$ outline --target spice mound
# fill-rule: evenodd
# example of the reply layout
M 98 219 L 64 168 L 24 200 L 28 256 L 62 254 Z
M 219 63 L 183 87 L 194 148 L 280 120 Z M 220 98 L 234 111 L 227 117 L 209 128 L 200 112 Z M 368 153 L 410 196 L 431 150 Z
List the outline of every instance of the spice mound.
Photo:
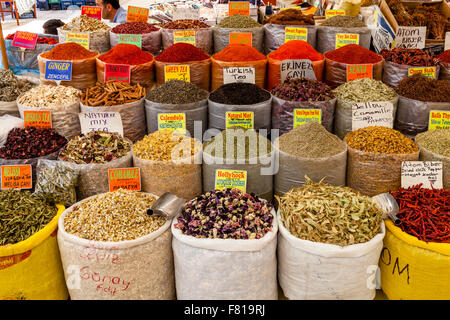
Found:
M 187 43 L 177 43 L 172 45 L 162 52 L 159 56 L 154 59 L 161 62 L 183 62 L 200 61 L 208 59 L 210 57 L 206 53 L 192 45 Z
M 136 65 L 143 64 L 149 62 L 153 60 L 153 55 L 142 50 L 140 48 L 133 44 L 119 43 L 105 54 L 98 57 L 98 59 L 106 63 L 112 63 L 132 65 Z
M 89 106 L 109 106 L 120 105 L 140 100 L 141 98 L 145 96 L 145 88 L 144 88 L 138 84 L 132 85 L 125 82 L 119 82 L 111 80 L 105 83 L 97 83 L 95 86 L 88 88 L 83 92 L 81 100 L 82 104 Z
M 368 127 L 362 128 L 347 134 L 344 140 L 350 147 L 365 152 L 389 154 L 403 154 L 414 153 L 418 151 L 418 148 L 412 139 L 408 138 L 396 130 L 381 126 L 370 126 Z
M 196 102 L 207 99 L 209 94 L 206 90 L 200 88 L 194 84 L 180 80 L 172 80 L 167 82 L 153 90 L 148 91 L 146 98 L 147 100 L 159 103 L 170 104 L 186 104 Z
M 10 189 L 1 191 L 0 192 L 0 246 L 8 245 L 12 245 L 27 239 L 45 227 L 57 214 L 57 208 L 48 204 L 42 199 L 32 194 L 28 191 L 23 191 Z
M 446 129 L 434 129 L 436 130 L 431 130 L 418 134 L 415 138 L 415 142 L 420 146 L 431 152 L 438 154 L 443 156 L 450 157 L 450 130 Z
M 195 198 L 186 203 L 182 210 L 175 227 L 181 230 L 184 234 L 199 238 L 230 239 L 259 239 L 272 230 L 272 224 L 274 217 L 271 211 L 273 207 L 269 202 L 262 201 L 253 194 L 247 194 L 237 189 L 226 189 L 224 190 L 213 190 Z
M 274 196 L 278 199 L 282 222 L 292 235 L 303 240 L 345 246 L 367 242 L 374 238 L 380 231 L 382 220 L 383 212 L 370 197 L 361 194 L 348 187 L 341 187 L 329 185 L 323 182 L 315 183 L 306 177 L 307 184 L 297 188 L 292 189 L 282 196 Z
M 77 60 L 89 58 L 96 56 L 96 53 L 90 51 L 86 49 L 82 46 L 76 43 L 70 42 L 56 45 L 54 48 L 47 52 L 42 53 L 40 57 L 51 60 Z
M 209 99 L 214 102 L 225 104 L 234 105 L 250 105 L 260 103 L 269 100 L 271 96 L 269 92 L 260 88 L 254 84 L 248 83 L 230 83 L 223 85 L 214 91 L 210 94 Z
M 416 74 L 409 77 L 404 78 L 395 89 L 398 94 L 407 98 L 421 101 L 432 102 L 450 102 L 450 80 L 438 80 L 429 78 L 421 74 Z
M 206 28 L 210 28 L 211 26 L 199 20 L 187 19 L 180 19 L 182 20 L 177 20 L 168 22 L 162 26 L 163 28 L 168 29 L 195 29 Z
M 281 99 L 289 101 L 326 101 L 334 98 L 334 95 L 330 87 L 326 84 L 322 82 L 317 81 L 303 78 L 297 78 L 293 79 L 288 79 L 281 83 L 275 86 L 271 91 L 273 95 Z
M 382 57 L 375 53 L 359 45 L 355 44 L 350 44 L 335 50 L 325 53 L 325 57 L 331 60 L 347 64 L 372 64 L 377 63 L 382 61 Z
M 440 61 L 446 63 L 450 63 L 450 49 L 448 50 L 447 50 L 443 52 L 437 56 L 435 57 Z
M 132 240 L 145 236 L 156 231 L 164 225 L 166 221 L 165 217 L 153 215 L 148 215 L 147 210 L 151 208 L 156 199 L 150 194 L 133 191 L 119 189 L 116 191 L 97 195 L 73 206 L 73 210 L 69 211 L 64 218 L 64 228 L 66 232 L 87 240 L 114 242 Z
M 133 147 L 133 152 L 136 157 L 146 160 L 159 161 L 184 160 L 195 155 L 200 150 L 202 146 L 200 142 L 171 130 L 159 130 L 146 136 L 141 140 L 135 143 Z
M 29 107 L 44 108 L 48 108 L 54 110 L 63 110 L 64 107 L 79 101 L 81 95 L 81 91 L 72 87 L 68 86 L 58 85 L 42 85 L 42 84 L 28 91 L 18 98 L 18 103 Z
M 366 24 L 358 18 L 353 16 L 342 16 L 338 15 L 325 20 L 326 21 L 319 25 L 323 26 L 334 27 L 353 28 L 357 28 L 366 27 Z
M 230 129 L 224 130 L 209 141 L 204 144 L 204 152 L 215 157 L 226 159 L 249 159 L 266 155 L 271 152 L 271 144 L 269 140 L 252 129 L 246 129 L 239 127 L 231 127 Z
M 266 57 L 255 48 L 244 44 L 230 44 L 221 51 L 217 53 L 212 56 L 215 60 L 229 62 L 257 61 L 266 59 Z
M 279 141 L 279 149 L 282 151 L 297 157 L 306 158 L 324 158 L 333 156 L 346 150 L 345 143 L 336 136 L 327 131 L 322 125 L 314 121 L 309 121 L 280 136 Z
M 397 96 L 396 92 L 391 88 L 382 82 L 374 79 L 363 78 L 350 81 L 343 84 L 333 90 L 334 94 L 340 99 L 345 101 L 362 102 L 366 102 L 389 101 L 394 100 Z
M 111 32 L 117 34 L 144 34 L 153 32 L 158 30 L 160 29 L 151 24 L 149 24 L 145 22 L 127 22 L 118 25 L 113 28 L 112 28 Z
M 323 60 L 324 56 L 316 51 L 311 45 L 304 41 L 300 40 L 293 40 L 286 43 L 281 46 L 276 50 L 269 54 L 268 57 L 276 60 L 297 59 L 308 59 L 314 61 Z
M 291 9 L 286 9 L 276 14 L 271 16 L 263 22 L 266 23 L 282 25 L 315 25 L 314 19 L 312 14 L 308 15 L 302 14 L 301 10 Z
M 435 57 L 431 56 L 429 52 L 419 49 L 413 49 L 395 48 L 391 50 L 383 49 L 380 53 L 386 61 L 393 62 L 401 65 L 420 66 L 435 66 L 438 64 L 438 60 Z
M 420 188 L 422 184 L 405 189 L 401 187 L 398 191 L 390 192 L 396 200 L 399 206 L 399 211 L 397 216 L 401 221 L 400 228 L 405 232 L 416 237 L 420 240 L 427 242 L 450 243 L 450 189 L 432 189 Z
M 245 15 L 232 15 L 234 16 L 229 16 L 224 18 L 217 26 L 217 27 L 224 28 L 254 28 L 261 27 L 261 24 L 260 24 L 250 17 Z
M 82 15 L 74 18 L 68 23 L 63 26 L 62 27 L 63 30 L 70 31 L 89 32 L 96 31 L 109 30 L 110 28 L 109 26 L 100 20 L 99 20 Z
M 62 152 L 60 153 L 59 158 L 61 160 L 79 164 L 100 163 L 105 163 L 122 157 L 126 155 L 130 152 L 132 145 L 131 141 L 123 138 L 117 133 L 112 133 L 100 131 L 93 131 L 83 135 L 78 136 L 70 140 Z
M 33 127 L 26 128 L 14 128 L 9 132 L 4 146 L 0 148 L 0 158 L 9 159 L 28 159 L 46 156 L 59 150 L 67 144 L 67 139 L 59 134 L 53 129 L 41 129 Z
M 17 78 L 11 70 L 0 70 L 0 101 L 4 102 L 8 102 L 15 101 L 20 94 L 29 90 L 34 86 L 31 82 Z

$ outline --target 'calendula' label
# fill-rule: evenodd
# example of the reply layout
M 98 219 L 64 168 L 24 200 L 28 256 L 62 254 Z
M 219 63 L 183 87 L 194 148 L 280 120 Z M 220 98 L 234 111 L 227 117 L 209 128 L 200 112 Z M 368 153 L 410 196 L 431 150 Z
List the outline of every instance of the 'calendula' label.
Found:
M 243 170 L 233 170 L 217 169 L 215 179 L 215 189 L 223 190 L 229 188 L 233 189 L 235 188 L 240 190 L 245 193 L 246 191 L 247 175 L 247 171 Z
M 190 66 L 188 65 L 168 65 L 164 67 L 165 75 L 165 82 L 167 82 L 171 80 L 181 80 L 186 82 L 190 82 Z
M 294 109 L 293 119 L 294 123 L 293 124 L 294 128 L 299 126 L 310 121 L 315 121 L 319 123 L 321 123 L 321 119 L 322 111 L 321 109 Z
M 24 126 L 27 127 L 34 127 L 43 129 L 47 129 L 52 127 L 51 116 L 51 111 L 47 110 L 43 111 L 24 111 Z
M 31 165 L 5 165 L 1 167 L 1 190 L 10 189 L 32 189 L 32 169 Z
M 429 119 L 429 123 L 428 130 L 441 129 L 450 129 L 450 111 L 431 110 L 430 112 Z
M 117 169 L 109 169 L 108 172 L 109 192 L 113 192 L 120 188 L 128 190 L 141 191 L 141 185 L 140 168 L 119 168 Z
M 234 126 L 239 126 L 248 129 L 253 129 L 254 125 L 254 113 L 252 112 L 226 112 L 226 129 L 227 129 Z
M 359 34 L 336 34 L 335 45 L 335 49 L 338 49 L 349 44 L 359 44 Z
M 186 117 L 185 113 L 162 113 L 158 114 L 158 130 L 171 130 L 181 132 L 179 133 L 185 134 L 186 132 Z
M 300 40 L 307 41 L 307 35 L 308 31 L 307 28 L 291 27 L 286 27 L 285 30 L 285 43 L 292 40 Z

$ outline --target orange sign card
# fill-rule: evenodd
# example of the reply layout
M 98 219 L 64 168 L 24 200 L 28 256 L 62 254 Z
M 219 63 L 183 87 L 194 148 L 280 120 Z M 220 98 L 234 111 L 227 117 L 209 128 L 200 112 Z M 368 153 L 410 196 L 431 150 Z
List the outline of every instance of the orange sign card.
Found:
M 365 64 L 361 65 L 354 64 L 350 65 L 347 65 L 347 81 L 356 80 L 354 79 L 368 78 L 372 79 L 373 77 L 373 65 L 371 64 Z
M 51 116 L 51 111 L 47 110 L 45 111 L 24 111 L 24 123 L 25 127 L 30 127 L 43 128 L 43 129 L 52 127 Z
M 230 1 L 228 2 L 229 6 L 229 16 L 232 16 L 237 14 L 239 15 L 243 15 L 250 16 L 249 9 L 250 11 L 249 2 L 242 2 L 234 1 Z
M 128 6 L 127 17 L 127 22 L 147 22 L 148 20 L 149 12 L 149 8 L 145 8 L 132 6 Z
M 229 44 L 245 44 L 251 46 L 252 46 L 252 33 L 230 33 L 229 36 Z
M 32 189 L 32 169 L 31 165 L 5 165 L 1 167 L 1 190 L 8 189 Z
M 108 171 L 109 191 L 112 192 L 120 188 L 129 190 L 140 191 L 141 189 L 141 185 L 140 168 L 120 168 L 118 169 L 109 169 Z

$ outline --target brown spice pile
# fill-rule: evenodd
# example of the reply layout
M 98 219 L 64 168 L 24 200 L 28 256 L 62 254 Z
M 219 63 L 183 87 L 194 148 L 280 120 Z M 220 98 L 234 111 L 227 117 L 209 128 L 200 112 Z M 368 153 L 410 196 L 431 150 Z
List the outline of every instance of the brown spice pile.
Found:
M 432 102 L 450 102 L 450 80 L 438 80 L 429 78 L 421 74 L 417 74 L 403 79 L 395 89 L 398 94 L 407 98 L 421 101 Z
M 277 14 L 273 15 L 264 21 L 264 24 L 269 23 L 273 24 L 286 25 L 315 25 L 314 19 L 312 14 L 308 15 L 302 14 L 301 10 L 291 9 L 287 9 L 282 11 Z

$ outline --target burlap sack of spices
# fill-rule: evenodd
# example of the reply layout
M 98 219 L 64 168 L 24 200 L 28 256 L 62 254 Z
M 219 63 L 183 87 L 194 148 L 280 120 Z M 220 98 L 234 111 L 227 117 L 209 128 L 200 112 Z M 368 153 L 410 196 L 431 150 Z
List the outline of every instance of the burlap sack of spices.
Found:
M 151 87 L 154 83 L 154 67 L 155 61 L 154 60 L 141 64 L 135 65 L 131 65 L 130 72 L 130 84 L 134 85 L 139 84 L 144 87 Z M 97 58 L 96 63 L 97 76 L 98 82 L 105 82 L 105 67 L 106 63 L 101 60 Z
M 335 88 L 340 85 L 347 82 L 347 66 L 352 64 L 341 63 L 327 58 L 327 54 L 325 52 L 325 73 L 324 80 L 327 84 L 333 88 Z M 373 79 L 381 81 L 382 77 L 383 60 L 376 63 L 366 63 L 364 64 L 372 65 Z
M 174 40 L 173 31 L 195 31 L 195 46 L 208 54 L 212 54 L 213 40 L 213 28 L 186 29 L 168 29 L 162 28 L 161 30 L 162 46 L 164 51 L 169 47 L 174 44 Z
M 184 62 L 180 63 L 168 62 L 155 61 L 156 77 L 157 84 L 160 85 L 165 83 L 165 66 L 180 65 L 185 65 L 189 66 L 190 82 L 205 90 L 209 91 L 210 85 L 211 62 L 211 58 L 200 61 Z
M 142 47 L 141 49 L 145 51 L 147 51 L 153 54 L 158 54 L 161 50 L 161 29 L 159 29 L 159 30 L 148 33 L 141 34 L 142 38 L 142 44 L 141 42 Z M 109 33 L 110 37 L 110 40 L 111 48 L 116 46 L 118 44 L 119 40 L 119 34 L 117 33 L 112 32 L 112 28 Z
M 86 32 L 81 33 L 89 33 L 89 51 L 98 51 L 96 52 L 104 53 L 111 49 L 110 40 L 110 29 L 102 30 Z M 66 43 L 67 34 L 75 31 L 63 30 L 61 26 L 60 28 L 57 28 L 58 33 L 59 43 Z
M 307 42 L 314 48 L 316 48 L 316 26 L 312 25 L 285 25 L 271 24 L 269 23 L 264 25 L 264 35 L 265 53 L 266 55 L 278 49 L 282 45 L 286 42 L 285 33 L 285 28 L 303 28 L 307 29 Z
M 316 25 L 317 31 L 316 50 L 320 53 L 324 54 L 326 52 L 331 51 L 336 49 L 336 34 L 359 34 L 359 45 L 367 49 L 370 49 L 371 37 L 371 30 L 366 27 L 349 27 L 351 28 L 326 26 Z
M 274 216 L 272 230 L 259 239 L 219 239 L 197 238 L 183 234 L 181 230 L 176 228 L 177 218 L 173 219 L 171 230 L 173 235 L 172 248 L 173 246 L 177 297 L 181 300 L 277 300 L 278 295 L 276 271 L 277 267 L 277 258 L 276 253 L 278 224 Z M 275 210 L 271 212 L 275 217 Z
M 397 86 L 404 78 L 408 77 L 408 71 L 412 66 L 407 65 L 403 65 L 388 61 L 383 60 L 383 75 L 382 82 L 391 87 Z M 438 79 L 440 71 L 440 67 L 436 65 L 436 79 Z
M 440 69 L 439 76 L 439 80 L 450 80 L 450 63 L 448 62 L 440 62 Z
M 213 32 L 214 44 L 214 52 L 216 53 L 223 50 L 227 46 L 230 44 L 230 33 L 252 33 L 252 41 L 251 46 L 258 50 L 259 52 L 264 53 L 264 47 L 263 45 L 264 41 L 264 31 L 263 27 L 247 28 L 227 28 L 215 27 Z

